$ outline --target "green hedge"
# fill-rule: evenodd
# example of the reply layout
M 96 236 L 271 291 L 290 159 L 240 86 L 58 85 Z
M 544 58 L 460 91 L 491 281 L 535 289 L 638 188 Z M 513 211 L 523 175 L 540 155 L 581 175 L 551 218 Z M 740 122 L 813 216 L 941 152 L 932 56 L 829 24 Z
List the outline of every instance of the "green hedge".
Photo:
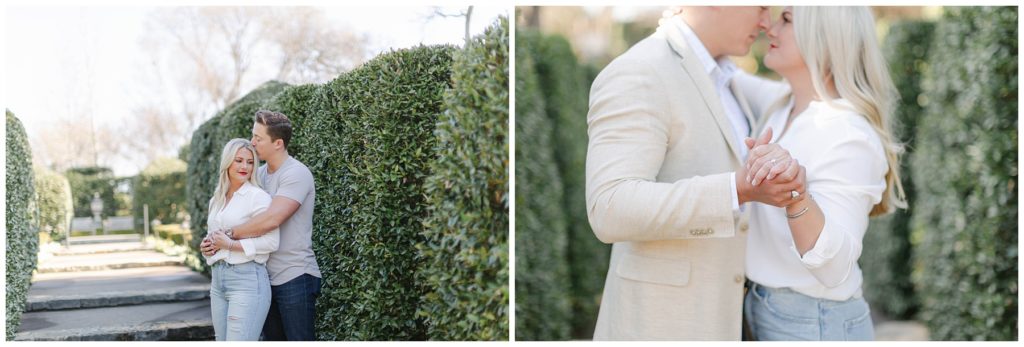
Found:
M 929 102 L 917 129 L 915 154 L 911 164 L 917 196 L 913 219 L 916 269 L 914 281 L 921 298 L 921 317 L 927 322 L 934 340 L 1016 340 L 1018 336 L 1018 247 L 1017 154 L 1018 132 L 1017 7 L 967 7 L 949 8 L 937 25 L 923 88 Z
M 103 202 L 103 209 L 101 213 L 101 218 L 115 216 L 118 209 L 122 207 L 114 197 L 116 181 L 113 171 L 109 168 L 103 167 L 82 167 L 68 169 L 64 174 L 68 181 L 71 189 L 75 217 L 92 217 L 91 204 L 95 193 L 99 193 L 99 197 Z
M 319 301 L 324 309 L 318 311 L 317 327 L 321 338 L 331 340 L 426 340 L 425 319 L 416 315 L 420 297 L 427 292 L 427 285 L 416 280 L 415 272 L 420 260 L 415 246 L 423 240 L 421 223 L 427 212 L 423 182 L 428 175 L 428 163 L 434 154 L 434 125 L 443 109 L 443 93 L 449 87 L 452 46 L 432 46 L 394 51 L 380 55 L 362 66 L 326 84 L 323 92 L 328 101 L 328 116 L 315 119 L 309 128 L 337 134 L 335 141 L 310 143 L 309 152 L 331 155 L 316 163 L 315 172 L 325 178 L 345 177 L 327 184 L 334 185 L 318 198 L 314 234 L 319 266 L 332 270 L 324 277 L 324 289 Z
M 564 210 L 563 185 L 556 163 L 554 132 L 554 121 L 547 116 L 534 58 L 539 33 L 516 30 L 516 142 L 516 209 L 516 288 L 516 340 L 564 340 L 571 336 L 571 315 L 570 286 L 567 249 L 569 220 Z
M 185 211 L 186 203 L 186 163 L 176 158 L 160 158 L 153 161 L 134 178 L 132 184 L 134 195 L 133 200 L 133 214 L 136 218 L 137 231 L 143 229 L 144 205 L 149 205 L 149 220 L 158 219 L 164 224 L 180 223 L 183 219 L 179 216 Z
M 251 138 L 251 131 L 255 112 L 265 102 L 285 88 L 288 85 L 278 82 L 272 81 L 265 83 L 223 110 L 201 125 L 193 132 L 188 155 L 189 160 L 186 170 L 186 207 L 191 219 L 190 224 L 193 236 L 190 247 L 192 251 L 188 258 L 188 264 L 205 274 L 209 274 L 209 268 L 203 259 L 198 246 L 207 232 L 207 208 L 217 183 L 220 158 L 224 146 L 231 138 Z
M 586 68 L 579 65 L 569 42 L 561 36 L 547 35 L 541 39 L 535 52 L 538 81 L 545 100 L 546 113 L 553 123 L 553 141 L 559 174 L 564 185 L 563 204 L 567 219 L 569 232 L 567 250 L 571 286 L 572 316 L 572 337 L 580 339 L 592 338 L 612 247 L 598 240 L 590 227 L 585 204 L 585 161 L 588 142 L 586 116 L 588 111 L 589 91 L 592 79 L 588 78 Z
M 31 275 L 37 265 L 38 237 L 33 220 L 35 209 L 35 194 L 31 150 L 26 133 L 19 119 L 10 110 L 5 110 L 6 116 L 6 267 L 6 338 L 12 341 L 20 324 L 20 319 L 25 307 L 26 297 L 30 284 Z
M 463 137 L 459 134 L 482 136 L 481 127 L 507 123 L 507 112 L 503 117 L 492 110 L 507 110 L 507 95 L 494 94 L 503 83 L 493 78 L 497 65 L 476 66 L 475 62 L 500 62 L 492 49 L 507 50 L 507 38 L 498 42 L 493 27 L 483 39 L 484 48 L 477 47 L 457 55 L 466 62 L 456 68 L 466 70 L 452 74 L 453 46 L 418 47 L 387 52 L 326 84 L 286 87 L 275 85 L 279 90 L 250 94 L 198 128 L 189 147 L 188 187 L 189 211 L 193 219 L 193 250 L 205 232 L 206 204 L 214 187 L 215 159 L 227 138 L 249 134 L 255 109 L 264 108 L 285 113 L 293 123 L 293 135 L 288 152 L 312 170 L 317 191 L 313 236 L 314 249 L 323 275 L 322 292 L 318 302 L 317 332 L 320 340 L 343 340 L 498 339 L 507 337 L 507 240 L 507 205 L 469 205 L 490 201 L 492 194 L 507 188 L 507 161 L 497 168 L 492 161 L 465 162 L 466 157 L 446 158 L 448 151 L 464 148 L 478 150 L 472 160 L 507 154 L 507 141 L 500 138 Z M 433 261 L 465 254 L 448 241 L 460 239 L 474 239 L 499 259 L 484 259 L 474 267 L 437 269 L 446 264 Z M 449 215 L 466 219 L 468 235 L 442 234 L 431 228 L 437 220 L 448 222 Z M 463 191 L 487 196 L 450 195 L 437 189 L 439 182 L 464 179 Z M 439 287 L 430 275 L 445 272 L 478 282 L 462 286 L 454 277 Z M 466 301 L 456 303 L 459 313 L 435 300 L 449 294 Z M 450 176 L 446 171 L 477 164 L 469 176 Z M 454 93 L 446 98 L 446 91 L 463 84 L 481 94 Z M 489 118 L 474 118 L 474 107 L 490 107 Z M 443 250 L 431 242 L 441 236 Z M 505 299 L 491 297 L 496 288 Z M 483 178 L 486 190 L 475 188 Z M 467 248 L 469 256 L 479 250 Z
M 907 260 L 912 256 L 910 242 L 912 209 L 917 205 L 909 158 L 913 153 L 914 132 L 926 101 L 921 91 L 920 80 L 927 70 L 927 59 L 936 23 L 925 21 L 909 21 L 894 24 L 890 28 L 883 46 L 886 59 L 890 67 L 891 76 L 901 97 L 894 115 L 894 133 L 906 146 L 901 162 L 902 183 L 909 203 L 909 209 L 900 209 L 892 214 L 872 219 L 869 229 L 865 235 L 863 251 L 859 261 L 864 273 L 864 295 L 873 308 L 894 319 L 910 319 L 916 312 L 918 305 L 911 278 L 912 266 Z
M 73 211 L 70 186 L 67 179 L 58 173 L 42 167 L 35 167 L 34 173 L 35 188 L 39 210 L 39 218 L 40 232 L 48 232 L 50 240 L 57 241 L 64 240 L 71 220 Z
M 418 315 L 426 320 L 428 337 L 434 340 L 508 340 L 509 268 L 508 221 L 509 193 L 508 170 L 509 158 L 508 117 L 509 35 L 507 19 L 503 19 L 472 40 L 464 50 L 455 53 L 452 69 L 453 86 L 445 95 L 445 112 L 439 116 L 434 134 L 437 142 L 435 147 L 436 157 L 430 164 L 431 174 L 425 184 L 429 217 L 424 220 L 425 242 L 420 243 L 419 250 L 424 261 L 418 277 L 432 289 L 424 296 Z

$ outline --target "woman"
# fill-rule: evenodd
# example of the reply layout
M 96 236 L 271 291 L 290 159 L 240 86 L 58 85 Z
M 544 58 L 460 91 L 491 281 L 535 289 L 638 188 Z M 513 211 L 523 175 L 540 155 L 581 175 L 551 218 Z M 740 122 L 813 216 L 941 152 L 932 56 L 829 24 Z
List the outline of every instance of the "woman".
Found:
M 221 249 L 211 256 L 204 256 L 212 267 L 211 308 L 215 333 L 217 341 L 234 340 L 258 340 L 270 306 L 271 295 L 269 277 L 265 266 L 270 254 L 278 248 L 280 231 L 274 230 L 258 238 L 233 240 L 222 233 L 215 233 L 207 236 Z M 267 209 L 272 198 L 257 185 L 255 165 L 258 161 L 254 147 L 246 139 L 232 139 L 223 148 L 220 165 L 218 184 L 209 204 L 208 231 L 224 230 L 241 224 Z
M 862 296 L 862 275 L 857 263 L 869 217 L 890 212 L 893 208 L 906 206 L 899 181 L 898 158 L 901 147 L 891 135 L 888 123 L 896 94 L 875 37 L 874 19 L 866 7 L 787 7 L 768 32 L 770 44 L 763 63 L 784 78 L 789 85 L 770 92 L 772 83 L 744 78 L 737 81 L 751 100 L 751 107 L 762 111 L 766 137 L 771 137 L 771 144 L 752 149 L 746 165 L 753 185 L 760 184 L 791 165 L 805 165 L 807 194 L 792 193 L 793 202 L 784 208 L 752 203 L 746 262 L 749 284 L 744 310 L 753 337 L 759 340 L 872 340 L 874 336 L 870 311 Z

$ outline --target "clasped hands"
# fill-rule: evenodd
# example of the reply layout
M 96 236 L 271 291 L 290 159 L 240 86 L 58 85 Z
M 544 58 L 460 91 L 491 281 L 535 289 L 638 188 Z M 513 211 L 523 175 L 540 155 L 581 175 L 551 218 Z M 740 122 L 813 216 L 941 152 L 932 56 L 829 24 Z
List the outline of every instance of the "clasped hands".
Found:
M 744 140 L 749 152 L 745 165 L 736 172 L 737 193 L 741 204 L 750 201 L 755 201 L 778 207 L 785 207 L 802 200 L 806 197 L 806 170 L 796 159 L 792 158 L 787 150 L 774 143 L 769 143 L 772 137 L 772 130 L 770 126 L 759 139 L 748 138 Z
M 226 234 L 224 230 L 217 230 L 208 234 L 203 240 L 200 245 L 201 252 L 206 256 L 211 256 L 221 249 L 230 248 L 231 243 L 235 241 Z

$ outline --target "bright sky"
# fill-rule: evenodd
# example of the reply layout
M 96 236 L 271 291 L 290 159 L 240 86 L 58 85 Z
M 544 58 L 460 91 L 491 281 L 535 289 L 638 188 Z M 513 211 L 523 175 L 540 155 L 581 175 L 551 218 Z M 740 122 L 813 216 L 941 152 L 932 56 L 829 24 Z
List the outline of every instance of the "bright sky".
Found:
M 144 20 L 156 7 L 100 6 L 85 7 L 63 6 L 49 6 L 41 7 L 14 6 L 6 8 L 4 19 L 4 106 L 21 118 L 32 141 L 37 143 L 39 132 L 56 123 L 58 119 L 70 113 L 70 100 L 84 93 L 91 93 L 97 127 L 106 124 L 124 124 L 134 104 L 132 91 L 141 83 L 137 66 L 148 57 L 139 42 L 144 30 Z M 432 7 L 389 6 L 385 7 L 322 7 L 327 17 L 355 31 L 368 34 L 371 42 L 369 48 L 375 54 L 393 48 L 409 47 L 419 44 L 462 43 L 464 38 L 464 22 L 462 18 L 439 18 L 426 22 L 425 17 L 432 12 Z M 475 6 L 471 23 L 471 34 L 479 34 L 500 15 L 511 16 L 508 6 Z M 117 176 L 134 175 L 144 163 L 119 162 L 113 166 Z M 465 7 L 446 7 L 447 12 L 456 12 Z M 69 80 L 82 81 L 73 85 Z

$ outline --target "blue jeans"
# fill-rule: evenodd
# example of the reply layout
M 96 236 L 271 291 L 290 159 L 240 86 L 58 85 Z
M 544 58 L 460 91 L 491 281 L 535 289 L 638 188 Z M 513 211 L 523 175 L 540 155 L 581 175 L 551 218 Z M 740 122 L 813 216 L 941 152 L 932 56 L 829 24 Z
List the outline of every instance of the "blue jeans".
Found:
M 315 341 L 314 321 L 315 317 L 315 302 L 320 293 L 321 279 L 309 274 L 303 274 L 281 285 L 271 286 L 272 296 L 269 313 L 263 328 L 263 339 L 269 341 Z
M 268 274 L 264 265 L 253 262 L 249 262 L 233 265 L 219 260 L 213 267 L 210 294 L 212 319 L 217 341 L 258 341 L 271 301 L 271 292 Z
M 744 313 L 754 339 L 764 341 L 826 340 L 833 341 L 874 340 L 873 324 L 868 306 L 864 298 L 855 298 L 844 301 L 836 301 L 811 297 L 785 288 L 770 288 L 750 281 L 744 304 Z

